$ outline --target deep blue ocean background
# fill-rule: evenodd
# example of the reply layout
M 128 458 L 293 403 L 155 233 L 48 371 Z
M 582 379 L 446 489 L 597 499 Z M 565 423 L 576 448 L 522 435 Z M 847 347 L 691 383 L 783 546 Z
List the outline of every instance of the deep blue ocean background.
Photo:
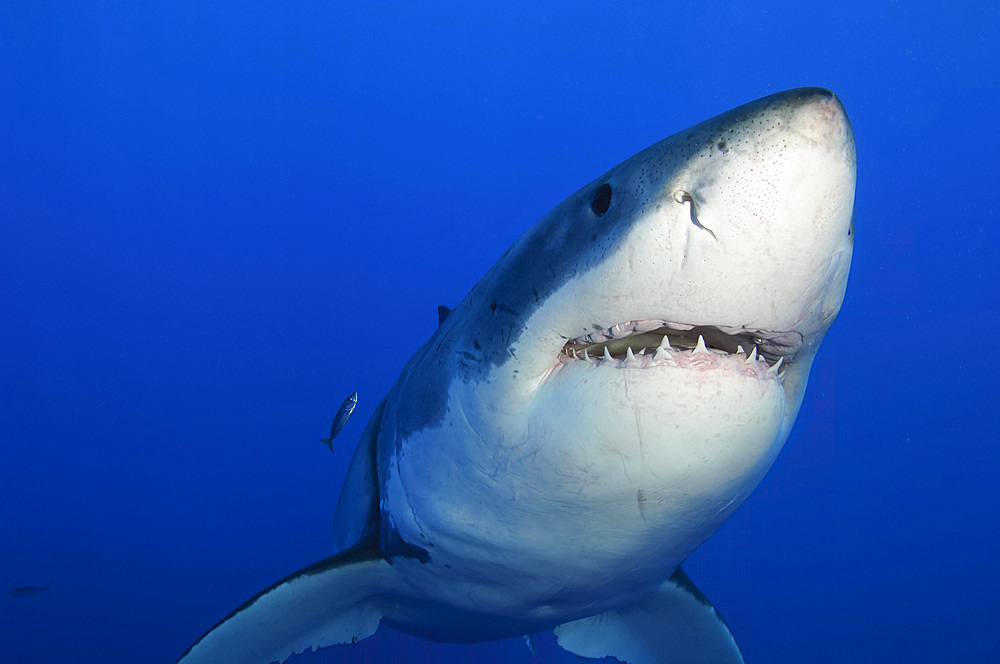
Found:
M 172 662 L 201 633 L 255 591 L 332 551 L 331 520 L 352 446 L 407 358 L 436 329 L 438 304 L 455 304 L 514 240 L 563 198 L 630 155 L 673 132 L 765 94 L 801 85 L 829 86 L 843 99 L 853 123 L 859 154 L 855 257 L 844 308 L 819 353 L 802 413 L 782 455 L 754 495 L 684 566 L 723 614 L 751 664 L 805 662 L 1000 662 L 998 359 L 998 203 L 1000 10 L 986 2 L 698 3 L 639 2 L 369 3 L 271 2 L 14 2 L 0 8 L 0 636 L 0 663 Z M 384 629 L 360 645 L 302 656 L 294 662 L 570 662 L 550 635 L 539 635 L 534 657 L 520 639 L 471 646 L 431 644 Z M 343 397 L 357 389 L 361 401 L 332 455 L 318 442 Z M 14 586 L 50 584 L 50 591 L 22 599 L 6 594 Z

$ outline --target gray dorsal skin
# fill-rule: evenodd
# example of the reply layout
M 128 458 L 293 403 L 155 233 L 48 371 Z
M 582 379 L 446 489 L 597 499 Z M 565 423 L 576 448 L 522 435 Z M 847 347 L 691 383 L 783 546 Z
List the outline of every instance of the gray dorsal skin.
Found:
M 561 646 L 585 657 L 613 656 L 630 664 L 742 662 L 737 643 L 717 612 L 680 569 L 680 564 L 746 499 L 773 462 L 792 428 L 818 346 L 842 304 L 853 247 L 852 223 L 856 159 L 851 127 L 840 101 L 826 89 L 804 88 L 771 95 L 679 132 L 635 155 L 570 196 L 517 240 L 411 358 L 367 425 L 349 468 L 334 518 L 337 553 L 257 593 L 197 641 L 180 660 L 186 664 L 265 664 L 311 648 L 355 642 L 373 633 L 380 623 L 438 641 L 480 641 L 555 630 Z
M 332 421 L 329 437 L 325 439 L 320 439 L 320 441 L 329 447 L 331 452 L 334 452 L 332 441 L 343 429 L 357 404 L 358 396 L 356 391 L 345 399 L 339 409 Z

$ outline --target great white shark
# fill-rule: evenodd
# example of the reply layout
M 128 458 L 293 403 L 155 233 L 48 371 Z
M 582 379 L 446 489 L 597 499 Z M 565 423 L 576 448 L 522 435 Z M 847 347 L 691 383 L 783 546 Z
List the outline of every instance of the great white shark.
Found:
M 268 664 L 304 650 L 364 640 L 382 623 L 436 641 L 481 641 L 555 630 L 560 646 L 583 657 L 613 656 L 629 664 L 742 662 L 740 649 L 718 613 L 679 565 L 746 499 L 773 463 L 795 421 L 818 346 L 842 305 L 852 255 L 856 152 L 850 124 L 839 99 L 826 89 L 802 88 L 767 96 L 684 130 L 638 153 L 571 195 L 511 246 L 409 361 L 369 421 L 354 454 L 334 517 L 338 552 L 273 584 L 245 602 L 194 643 L 180 659 L 183 664 Z

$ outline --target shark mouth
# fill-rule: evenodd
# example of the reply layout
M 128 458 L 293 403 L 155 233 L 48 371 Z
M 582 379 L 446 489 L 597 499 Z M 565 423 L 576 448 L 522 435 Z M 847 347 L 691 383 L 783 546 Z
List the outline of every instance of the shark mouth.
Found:
M 622 368 L 642 368 L 665 365 L 688 365 L 706 367 L 724 356 L 740 360 L 745 374 L 783 379 L 782 365 L 791 361 L 795 353 L 803 344 L 802 334 L 795 332 L 772 332 L 741 327 L 691 325 L 659 320 L 633 320 L 623 322 L 602 330 L 569 340 L 563 347 L 560 358 L 566 361 L 583 361 Z

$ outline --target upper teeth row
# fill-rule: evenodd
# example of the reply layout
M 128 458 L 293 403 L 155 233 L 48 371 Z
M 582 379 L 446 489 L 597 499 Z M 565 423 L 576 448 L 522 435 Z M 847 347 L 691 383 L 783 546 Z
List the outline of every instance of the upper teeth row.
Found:
M 695 326 L 683 324 L 673 323 L 660 320 L 637 320 L 619 323 L 607 329 L 595 332 L 573 339 L 572 343 L 580 345 L 589 345 L 627 336 L 633 334 L 648 332 L 664 327 L 680 331 L 690 330 Z

